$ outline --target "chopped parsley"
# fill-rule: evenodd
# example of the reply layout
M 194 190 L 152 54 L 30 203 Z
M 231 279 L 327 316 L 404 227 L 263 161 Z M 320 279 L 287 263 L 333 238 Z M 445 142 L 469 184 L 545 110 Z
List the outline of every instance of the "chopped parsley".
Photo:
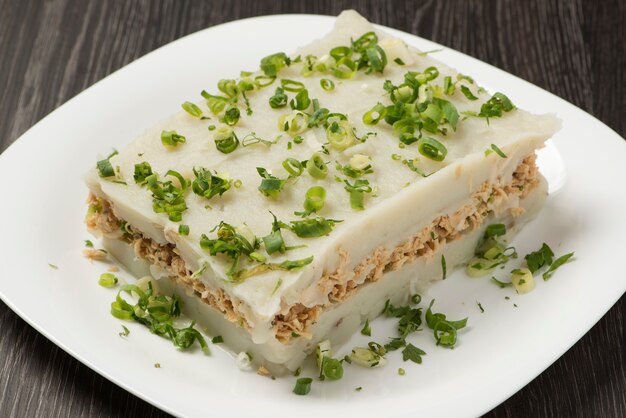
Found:
M 545 243 L 543 243 L 540 249 L 531 253 L 527 254 L 524 258 L 530 271 L 534 274 L 538 270 L 545 266 L 550 266 L 553 261 L 554 254 L 551 248 Z
M 417 347 L 410 343 L 405 346 L 402 352 L 403 361 L 411 360 L 415 363 L 420 364 L 422 363 L 422 356 L 426 354 L 425 352 Z

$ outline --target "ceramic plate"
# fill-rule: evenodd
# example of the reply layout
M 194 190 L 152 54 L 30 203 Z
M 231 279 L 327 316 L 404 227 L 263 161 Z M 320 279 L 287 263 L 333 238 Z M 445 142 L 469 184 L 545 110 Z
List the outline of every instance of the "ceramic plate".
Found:
M 132 333 L 126 338 L 118 336 L 122 323 L 108 313 L 116 292 L 97 286 L 97 278 L 108 266 L 82 258 L 83 240 L 89 237 L 83 225 L 87 192 L 81 177 L 99 157 L 126 144 L 145 129 L 179 109 L 181 102 L 199 97 L 200 90 L 214 86 L 216 81 L 255 67 L 262 57 L 278 50 L 289 51 L 328 32 L 335 18 L 305 15 L 285 15 L 254 18 L 221 25 L 187 36 L 155 51 L 121 69 L 64 104 L 23 135 L 0 156 L 0 178 L 5 179 L 0 216 L 2 227 L 0 297 L 18 314 L 48 338 L 95 371 L 147 401 L 171 413 L 184 416 L 207 416 L 217 411 L 229 411 L 229 417 L 357 416 L 361 417 L 472 416 L 484 413 L 516 392 L 556 360 L 600 319 L 626 290 L 626 277 L 618 266 L 623 256 L 623 238 L 626 234 L 626 194 L 615 189 L 615 183 L 626 178 L 626 142 L 599 121 L 565 101 L 503 71 L 445 47 L 436 58 L 473 76 L 490 91 L 504 91 L 517 106 L 539 113 L 554 112 L 563 120 L 563 128 L 540 153 L 540 167 L 549 180 L 551 195 L 543 212 L 513 242 L 522 255 L 547 241 L 558 255 L 575 250 L 575 260 L 562 267 L 549 282 L 540 281 L 532 293 L 520 297 L 510 289 L 500 289 L 486 279 L 470 279 L 460 271 L 433 287 L 425 299 L 437 298 L 437 310 L 454 319 L 469 316 L 469 326 L 459 334 L 460 342 L 453 351 L 434 346 L 431 332 L 421 331 L 410 340 L 427 352 L 423 364 L 403 363 L 398 352 L 391 354 L 389 365 L 380 369 L 347 368 L 342 381 L 314 383 L 310 394 L 302 398 L 291 393 L 295 378 L 290 376 L 273 380 L 239 370 L 229 354 L 213 346 L 210 354 L 176 351 L 169 341 L 152 335 L 140 325 L 126 324 Z M 346 348 L 395 335 L 393 321 L 380 319 L 371 324 L 375 334 L 369 339 L 357 334 Z M 390 32 L 423 51 L 437 49 L 442 46 L 389 28 Z M 397 373 L 399 366 L 407 371 L 403 377 Z

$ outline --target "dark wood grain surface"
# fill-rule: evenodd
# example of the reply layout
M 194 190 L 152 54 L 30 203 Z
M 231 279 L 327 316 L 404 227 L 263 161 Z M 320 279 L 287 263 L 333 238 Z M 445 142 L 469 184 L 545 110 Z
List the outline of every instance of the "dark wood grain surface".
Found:
M 36 122 L 69 99 L 105 76 L 158 47 L 187 34 L 221 23 L 251 16 L 284 13 L 336 14 L 347 7 L 356 9 L 370 20 L 430 39 L 488 62 L 548 90 L 594 115 L 624 137 L 626 133 L 626 2 L 622 0 L 592 1 L 573 0 L 527 1 L 410 1 L 342 1 L 338 0 L 244 1 L 196 1 L 0 0 L 0 152 Z M 46 339 L 0 302 L 0 417 L 71 417 L 78 416 L 161 417 L 167 415 L 108 381 L 74 359 Z M 566 417 L 626 417 L 626 299 L 623 295 L 616 305 L 579 342 L 536 379 L 487 415 L 491 417 L 559 416 Z

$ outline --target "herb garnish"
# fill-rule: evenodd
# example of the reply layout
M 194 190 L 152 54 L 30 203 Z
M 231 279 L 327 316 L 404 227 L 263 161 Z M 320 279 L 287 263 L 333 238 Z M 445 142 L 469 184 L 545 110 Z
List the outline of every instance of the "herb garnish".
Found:
M 210 200 L 213 197 L 217 195 L 221 196 L 230 189 L 232 182 L 217 175 L 217 173 L 213 174 L 206 168 L 199 167 L 197 168 L 193 168 L 193 171 L 195 178 L 192 183 L 192 191 L 197 195 Z
M 366 321 L 362 329 L 361 330 L 361 334 L 367 336 L 371 336 L 371 328 L 369 323 L 369 319 L 366 319 Z
M 161 133 L 161 141 L 164 146 L 169 147 L 176 147 L 180 143 L 186 143 L 186 137 L 177 133 L 175 130 L 169 131 L 165 131 L 164 129 Z
M 402 352 L 403 361 L 411 360 L 415 363 L 420 364 L 422 363 L 422 358 L 421 356 L 427 354 L 423 351 L 410 343 L 405 346 Z
M 171 180 L 165 181 L 160 181 L 156 172 L 150 175 L 144 179 L 146 186 L 153 194 L 153 210 L 157 213 L 166 213 L 171 221 L 177 222 L 182 220 L 182 214 L 187 208 L 185 201 L 183 196 L 189 185 L 188 181 L 179 173 L 173 170 L 169 170 L 164 177 L 175 177 L 179 182 L 181 187 L 175 187 Z
M 538 270 L 545 266 L 550 266 L 553 261 L 554 254 L 551 248 L 544 242 L 539 250 L 527 254 L 524 258 L 527 264 L 530 271 L 534 274 Z
M 455 321 L 446 320 L 446 315 L 441 313 L 432 313 L 432 307 L 435 301 L 433 298 L 430 303 L 425 316 L 428 327 L 433 330 L 434 337 L 438 345 L 445 347 L 453 348 L 457 340 L 457 331 L 465 327 L 467 323 L 467 318 Z
M 550 266 L 546 272 L 544 272 L 542 276 L 544 280 L 545 281 L 549 280 L 552 276 L 557 268 L 558 268 L 567 262 L 574 255 L 574 251 L 570 253 L 566 254 L 556 259 Z
M 110 162 L 110 159 L 114 156 L 118 154 L 117 150 L 114 150 L 108 157 L 104 159 L 97 162 L 96 167 L 98 171 L 100 177 L 104 178 L 111 177 L 115 176 L 115 171 L 113 167 Z
M 312 378 L 304 377 L 306 378 L 298 378 L 296 382 L 296 384 L 292 392 L 298 395 L 307 395 L 310 391 L 311 390 Z
M 290 228 L 298 237 L 305 238 L 313 238 L 330 234 L 336 223 L 342 222 L 342 220 L 327 219 L 322 217 L 318 217 L 316 218 L 312 218 L 296 221 L 290 221 Z
M 264 195 L 273 199 L 277 199 L 285 185 L 286 180 L 281 179 L 274 176 L 269 173 L 266 168 L 258 167 L 256 169 L 258 173 L 262 178 L 261 184 L 259 185 L 258 190 Z
M 205 339 L 194 327 L 194 321 L 187 328 L 177 328 L 173 326 L 173 319 L 180 316 L 182 303 L 176 295 L 170 297 L 163 295 L 155 295 L 151 281 L 147 283 L 147 289 L 143 290 L 136 285 L 123 285 L 118 293 L 115 301 L 111 303 L 111 314 L 118 319 L 134 321 L 144 325 L 154 334 L 170 339 L 177 348 L 184 350 L 190 347 L 197 341 L 204 352 L 208 349 Z M 133 305 L 120 296 L 123 292 L 136 295 L 138 299 L 137 303 Z
M 102 273 L 98 281 L 98 284 L 103 287 L 109 288 L 113 287 L 118 283 L 118 279 L 114 274 L 110 273 Z

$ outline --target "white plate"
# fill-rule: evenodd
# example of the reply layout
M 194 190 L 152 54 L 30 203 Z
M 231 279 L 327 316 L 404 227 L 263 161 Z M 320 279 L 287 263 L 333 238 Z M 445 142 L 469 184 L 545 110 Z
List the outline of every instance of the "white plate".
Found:
M 437 298 L 436 310 L 455 318 L 469 316 L 469 328 L 460 333 L 460 343 L 453 351 L 434 346 L 430 332 L 420 332 L 410 341 L 427 351 L 423 364 L 402 363 L 399 351 L 390 355 L 390 365 L 371 371 L 347 366 L 344 378 L 336 382 L 315 382 L 308 397 L 292 395 L 293 377 L 272 380 L 238 370 L 229 355 L 214 347 L 211 356 L 176 351 L 168 341 L 149 334 L 144 328 L 127 324 L 132 333 L 125 339 L 118 336 L 122 323 L 108 314 L 116 291 L 100 288 L 95 282 L 106 266 L 100 263 L 90 264 L 80 255 L 84 239 L 89 238 L 82 223 L 87 191 L 80 178 L 99 156 L 124 145 L 150 125 L 178 110 L 181 102 L 198 97 L 201 89 L 214 87 L 216 80 L 237 75 L 241 69 L 254 69 L 260 58 L 278 50 L 290 51 L 330 30 L 335 19 L 321 16 L 285 15 L 255 18 L 217 26 L 180 39 L 136 61 L 75 97 L 34 126 L 0 156 L 0 178 L 5 179 L 0 215 L 2 226 L 0 296 L 15 312 L 67 352 L 107 378 L 158 407 L 181 416 L 207 416 L 218 411 L 229 411 L 229 416 L 281 417 L 334 416 L 349 414 L 362 417 L 399 416 L 470 416 L 482 414 L 514 393 L 550 365 L 594 325 L 626 290 L 626 276 L 620 269 L 626 233 L 626 197 L 621 183 L 626 176 L 626 143 L 605 125 L 568 103 L 520 79 L 448 48 L 435 57 L 473 76 L 492 91 L 502 90 L 519 106 L 535 112 L 557 112 L 564 126 L 541 155 L 540 165 L 549 178 L 552 195 L 540 216 L 522 232 L 515 244 L 522 255 L 547 241 L 558 254 L 576 250 L 576 260 L 562 267 L 549 282 L 539 282 L 534 292 L 521 297 L 486 280 L 472 280 L 460 272 L 432 288 L 429 296 Z M 382 341 L 395 334 L 392 320 L 376 320 L 372 340 Z M 421 50 L 434 50 L 442 46 L 392 29 L 388 30 Z M 366 339 L 357 334 L 348 346 L 365 343 Z M 406 376 L 398 376 L 398 366 L 406 369 Z M 476 302 L 480 301 L 486 312 L 480 314 Z M 59 266 L 58 270 L 50 269 L 48 262 Z

